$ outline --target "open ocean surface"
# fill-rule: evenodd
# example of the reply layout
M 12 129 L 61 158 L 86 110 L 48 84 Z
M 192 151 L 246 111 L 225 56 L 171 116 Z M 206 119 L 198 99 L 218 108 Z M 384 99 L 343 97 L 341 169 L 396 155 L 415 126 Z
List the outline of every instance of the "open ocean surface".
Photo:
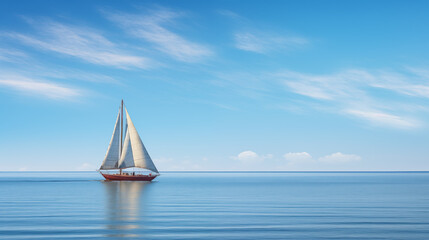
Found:
M 243 172 L 165 172 L 152 183 L 136 182 L 105 182 L 97 172 L 0 172 L 0 238 L 5 239 L 208 239 L 429 239 L 429 172 L 376 172 L 372 173 L 358 172 L 259 172 L 255 173 Z

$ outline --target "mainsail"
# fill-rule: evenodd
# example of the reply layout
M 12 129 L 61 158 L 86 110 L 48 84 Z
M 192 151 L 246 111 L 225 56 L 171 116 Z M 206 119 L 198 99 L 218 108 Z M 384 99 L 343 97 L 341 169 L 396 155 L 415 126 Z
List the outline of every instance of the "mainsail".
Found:
M 117 169 L 118 167 L 117 163 L 118 163 L 120 156 L 121 139 L 120 138 L 121 134 L 120 119 L 120 113 L 119 111 L 117 118 L 115 126 L 109 146 L 104 160 L 100 168 L 101 169 Z
M 130 135 L 128 130 L 127 129 L 125 136 L 125 140 L 123 148 L 124 149 L 121 156 L 120 157 L 118 165 L 119 168 L 122 168 L 135 167 L 134 159 L 133 157 L 133 153 L 130 141 Z
M 122 154 L 118 164 L 119 168 L 124 168 L 135 167 L 147 169 L 152 171 L 158 173 L 158 171 L 154 164 L 138 134 L 136 129 L 125 107 L 127 126 L 127 130 Z
M 120 113 L 118 115 L 111 141 L 104 161 L 100 168 L 101 170 L 108 169 L 121 169 L 133 167 L 143 168 L 158 173 L 158 171 L 154 164 L 138 134 L 136 129 L 125 107 L 122 105 Z M 126 130 L 124 143 L 121 150 L 121 141 L 122 131 L 121 122 L 122 116 L 121 118 L 122 107 L 125 108 L 126 116 Z

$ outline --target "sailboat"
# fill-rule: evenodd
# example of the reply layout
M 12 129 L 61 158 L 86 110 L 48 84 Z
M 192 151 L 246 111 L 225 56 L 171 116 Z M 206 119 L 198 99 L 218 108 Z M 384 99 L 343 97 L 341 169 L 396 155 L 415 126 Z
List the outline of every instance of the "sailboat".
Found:
M 109 146 L 103 162 L 99 169 L 99 171 L 106 180 L 144 181 L 151 181 L 160 175 L 144 145 L 136 129 L 122 100 Z M 132 168 L 134 170 L 135 168 L 149 170 L 150 174 L 142 174 L 138 171 L 128 171 Z M 123 134 L 124 116 L 123 118 L 124 109 L 126 114 L 126 119 L 125 134 Z

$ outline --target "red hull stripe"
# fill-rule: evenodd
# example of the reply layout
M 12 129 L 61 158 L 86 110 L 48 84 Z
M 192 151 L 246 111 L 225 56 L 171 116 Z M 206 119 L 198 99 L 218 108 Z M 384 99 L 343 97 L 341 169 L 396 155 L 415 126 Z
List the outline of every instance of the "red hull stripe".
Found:
M 157 176 L 139 175 L 115 175 L 105 174 L 101 173 L 106 180 L 126 181 L 152 181 L 153 179 L 157 177 Z

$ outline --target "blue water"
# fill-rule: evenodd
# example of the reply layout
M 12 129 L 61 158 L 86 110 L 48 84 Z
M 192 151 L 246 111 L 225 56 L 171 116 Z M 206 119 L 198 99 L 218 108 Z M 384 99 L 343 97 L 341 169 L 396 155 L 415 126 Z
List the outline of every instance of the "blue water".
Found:
M 201 239 L 429 239 L 429 172 L 409 173 L 287 173 L 164 173 L 152 183 L 136 182 L 104 182 L 96 172 L 0 172 L 0 238 L 7 239 Z

